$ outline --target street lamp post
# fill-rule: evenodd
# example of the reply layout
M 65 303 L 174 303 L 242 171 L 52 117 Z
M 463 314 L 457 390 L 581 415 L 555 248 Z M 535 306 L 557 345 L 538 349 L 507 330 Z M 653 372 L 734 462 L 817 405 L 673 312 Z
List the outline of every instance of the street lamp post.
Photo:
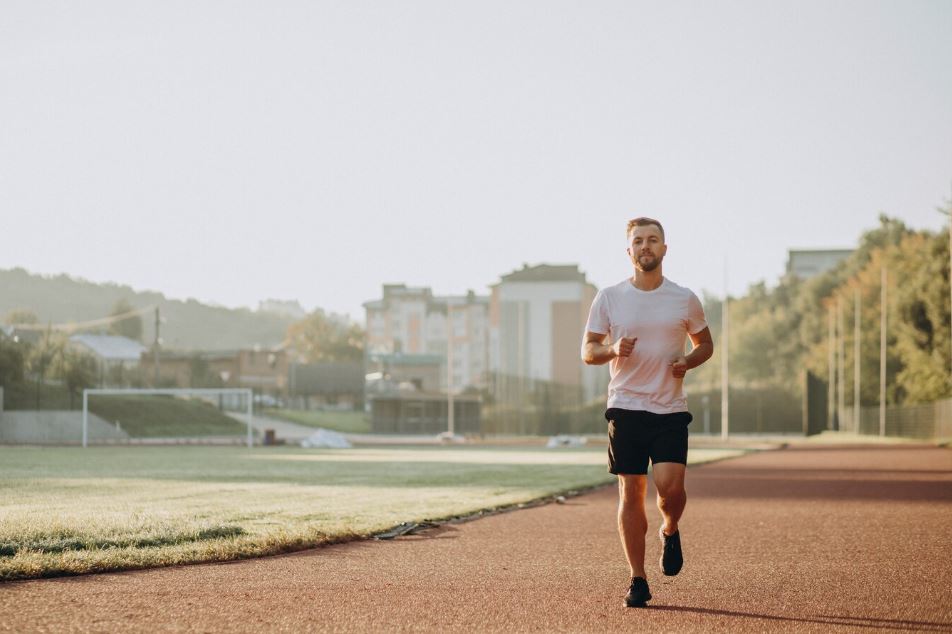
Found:
M 881 269 L 881 321 L 880 354 L 880 379 L 879 402 L 879 436 L 885 436 L 885 410 L 886 402 L 885 398 L 886 376 L 886 364 L 887 356 L 886 352 L 887 338 L 887 270 L 884 262 Z
M 724 286 L 725 294 L 722 306 L 722 336 L 721 349 L 722 373 L 721 380 L 721 438 L 727 440 L 729 433 L 729 301 L 727 261 L 725 257 L 724 266 Z
M 861 347 L 860 343 L 861 337 L 861 292 L 858 285 L 855 291 L 854 318 L 854 347 L 853 351 L 854 359 L 854 393 L 853 397 L 854 429 L 854 433 L 860 433 L 861 413 L 861 374 Z
M 448 415 L 448 428 L 447 433 L 452 438 L 455 433 L 455 412 L 453 392 L 453 331 L 454 329 L 452 316 L 453 314 L 453 305 L 447 301 L 447 393 Z

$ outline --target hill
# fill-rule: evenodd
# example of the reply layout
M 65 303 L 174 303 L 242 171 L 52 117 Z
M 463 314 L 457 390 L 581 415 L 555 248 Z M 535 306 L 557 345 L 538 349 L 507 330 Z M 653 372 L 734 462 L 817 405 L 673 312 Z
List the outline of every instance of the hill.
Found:
M 21 268 L 0 271 L 0 317 L 16 309 L 32 310 L 43 324 L 97 319 L 108 315 L 118 300 L 123 299 L 135 308 L 158 305 L 163 321 L 160 331 L 165 349 L 200 350 L 231 349 L 256 345 L 273 346 L 283 342 L 291 318 L 275 313 L 211 306 L 193 299 L 181 300 L 169 299 L 156 291 L 137 291 L 128 286 L 110 283 L 100 284 L 64 275 L 46 276 L 32 274 Z M 147 344 L 154 339 L 154 319 L 147 315 L 143 320 L 143 343 Z

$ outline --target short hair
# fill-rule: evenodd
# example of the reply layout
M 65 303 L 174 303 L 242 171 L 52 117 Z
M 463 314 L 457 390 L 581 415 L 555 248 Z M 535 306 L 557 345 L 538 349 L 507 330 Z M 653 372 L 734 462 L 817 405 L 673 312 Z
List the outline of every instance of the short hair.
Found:
M 627 227 L 626 236 L 630 238 L 631 234 L 635 229 L 637 227 L 653 225 L 657 226 L 661 234 L 662 240 L 663 242 L 665 238 L 664 230 L 660 222 L 654 219 L 647 217 L 639 217 L 628 221 Z

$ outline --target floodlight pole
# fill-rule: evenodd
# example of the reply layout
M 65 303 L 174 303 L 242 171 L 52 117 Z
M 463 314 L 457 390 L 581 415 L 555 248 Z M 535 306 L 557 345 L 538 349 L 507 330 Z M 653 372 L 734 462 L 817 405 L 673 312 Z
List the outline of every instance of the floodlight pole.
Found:
M 853 398 L 854 416 L 854 431 L 860 434 L 861 412 L 860 404 L 861 398 L 861 394 L 860 387 L 861 377 L 860 373 L 861 369 L 861 348 L 860 344 L 861 332 L 861 294 L 860 289 L 858 286 L 855 291 L 854 334 L 854 394 Z
M 949 236 L 950 266 L 949 286 L 950 290 L 950 309 L 952 309 L 952 199 L 951 197 L 946 214 L 949 216 Z M 951 381 L 952 379 L 952 348 L 950 348 L 950 373 L 949 375 Z M 952 328 L 952 320 L 950 320 L 950 328 Z M 952 337 L 950 337 L 950 345 L 952 345 Z
M 83 390 L 83 407 L 82 430 L 82 444 L 83 448 L 87 448 L 88 436 L 88 397 L 87 390 Z
M 827 398 L 827 429 L 831 431 L 834 427 L 835 415 L 836 377 L 835 350 L 836 343 L 835 340 L 835 315 L 833 306 L 829 305 L 827 309 L 828 317 L 828 375 Z
M 517 402 L 518 404 L 517 415 L 519 422 L 519 435 L 526 435 L 526 418 L 524 409 L 525 405 L 525 382 L 524 377 L 526 370 L 526 361 L 524 354 L 525 304 L 524 300 L 517 301 L 517 350 L 516 354 L 517 364 Z
M 253 437 L 252 433 L 253 415 L 253 392 L 249 388 L 246 392 L 247 400 L 247 445 L 249 449 L 253 447 Z
M 844 431 L 845 393 L 845 342 L 844 321 L 843 300 L 841 296 L 837 296 L 836 300 L 837 322 L 837 363 L 838 377 L 837 386 L 838 390 L 837 401 L 837 418 L 838 422 L 837 431 Z
M 154 345 L 154 387 L 159 388 L 160 376 L 159 344 L 160 338 L 160 318 L 159 307 L 156 305 L 155 312 L 155 322 Z
M 453 307 L 450 299 L 447 299 L 447 394 L 448 416 L 448 434 L 452 437 L 455 432 L 455 426 L 453 388 L 453 332 L 454 328 L 452 316 L 453 312 Z
M 729 311 L 728 271 L 726 257 L 724 263 L 724 282 L 725 294 L 722 306 L 722 326 L 721 359 L 722 363 L 721 390 L 721 439 L 726 440 L 729 434 Z
M 885 411 L 886 401 L 885 397 L 886 379 L 886 365 L 887 353 L 886 349 L 887 341 L 887 270 L 884 262 L 881 269 L 881 326 L 880 349 L 880 379 L 879 402 L 879 435 L 884 437 L 886 425 L 885 422 Z

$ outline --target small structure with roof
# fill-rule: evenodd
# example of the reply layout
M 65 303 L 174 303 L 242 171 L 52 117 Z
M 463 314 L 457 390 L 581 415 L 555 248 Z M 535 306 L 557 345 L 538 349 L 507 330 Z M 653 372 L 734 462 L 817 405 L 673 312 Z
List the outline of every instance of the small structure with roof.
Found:
M 73 347 L 90 354 L 97 360 L 99 380 L 100 385 L 104 385 L 107 381 L 123 383 L 122 377 L 126 369 L 137 366 L 143 353 L 148 349 L 137 341 L 123 336 L 99 334 L 77 334 L 71 336 L 69 340 Z

